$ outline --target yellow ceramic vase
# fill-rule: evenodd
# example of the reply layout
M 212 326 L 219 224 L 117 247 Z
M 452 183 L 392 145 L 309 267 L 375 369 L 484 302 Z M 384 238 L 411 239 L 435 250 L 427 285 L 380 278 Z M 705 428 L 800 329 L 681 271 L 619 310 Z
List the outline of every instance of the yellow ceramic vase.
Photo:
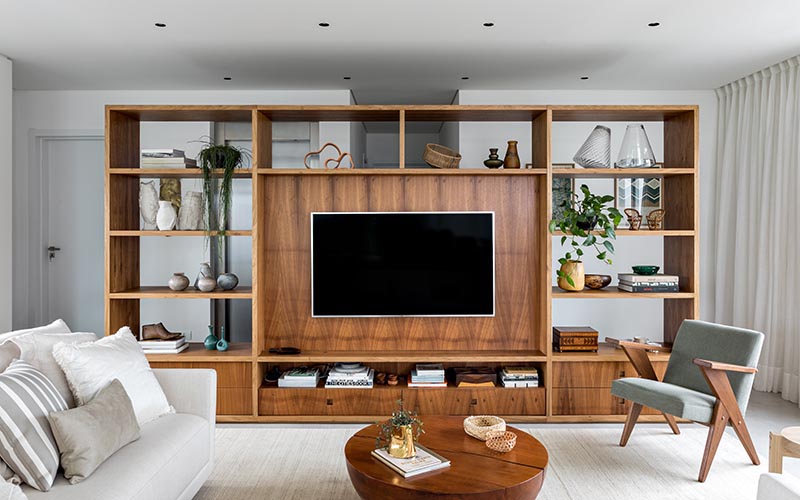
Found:
M 393 427 L 388 451 L 390 455 L 396 458 L 411 458 L 416 455 L 416 451 L 414 443 L 414 439 L 413 430 L 411 425 L 406 425 L 404 426 L 397 426 Z
M 563 277 L 558 277 L 557 283 L 560 288 L 567 291 L 583 291 L 585 284 L 585 271 L 583 262 L 579 261 L 567 261 L 560 268 L 563 273 L 572 278 L 574 285 L 572 285 Z

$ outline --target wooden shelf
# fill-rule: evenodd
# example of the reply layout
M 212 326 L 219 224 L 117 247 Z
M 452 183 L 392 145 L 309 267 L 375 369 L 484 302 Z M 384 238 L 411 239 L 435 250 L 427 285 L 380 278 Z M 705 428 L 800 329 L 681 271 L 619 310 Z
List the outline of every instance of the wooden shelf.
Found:
M 699 108 L 694 105 L 669 105 L 665 106 L 655 105 L 560 105 L 551 107 L 553 122 L 568 121 L 606 122 L 613 121 L 665 121 L 687 113 L 696 113 Z
M 145 351 L 148 360 L 153 363 L 164 362 L 252 362 L 252 343 L 230 343 L 227 351 L 223 352 L 212 350 L 207 350 L 202 343 L 191 343 L 188 349 L 178 354 L 152 354 Z
M 213 292 L 201 292 L 192 288 L 182 291 L 175 291 L 163 286 L 146 286 L 135 289 L 120 292 L 112 292 L 109 294 L 111 299 L 248 299 L 252 298 L 252 289 L 249 287 L 238 287 L 234 290 L 226 291 L 219 289 Z
M 405 121 L 456 121 L 505 122 L 509 121 L 529 122 L 547 111 L 547 106 L 527 106 L 505 105 L 501 106 L 481 105 L 424 105 L 410 106 L 388 105 L 337 105 L 305 106 L 258 106 L 259 113 L 273 121 L 292 121 L 296 122 L 309 121 L 366 121 L 399 122 L 401 112 L 405 112 Z
M 617 237 L 652 237 L 656 236 L 667 237 L 691 237 L 695 235 L 695 230 L 650 230 L 645 228 L 639 230 L 619 229 L 615 231 Z M 567 234 L 559 230 L 552 233 L 553 237 L 559 237 Z M 602 231 L 594 230 L 592 234 L 600 234 Z
M 694 175 L 696 169 L 690 168 L 573 168 L 571 169 L 552 169 L 553 177 L 592 178 L 658 178 L 682 175 Z
M 413 351 L 309 351 L 296 355 L 280 355 L 263 352 L 258 356 L 258 361 L 262 362 L 285 363 L 310 362 L 321 363 L 344 362 L 470 362 L 541 362 L 546 361 L 546 354 L 540 350 L 518 351 L 427 351 L 423 352 Z
M 122 175 L 146 178 L 202 178 L 202 171 L 198 168 L 176 169 L 135 168 L 111 168 L 106 171 L 113 175 Z M 253 169 L 237 169 L 233 174 L 233 178 L 251 178 Z M 215 169 L 215 175 L 221 176 L 223 171 L 220 169 Z
M 255 106 L 251 105 L 131 105 L 107 105 L 106 110 L 113 113 L 119 113 L 141 121 L 201 121 L 250 122 Z
M 586 352 L 569 352 L 565 353 L 553 352 L 552 357 L 553 361 L 562 362 L 628 362 L 628 359 L 622 349 L 618 349 L 614 346 L 606 343 L 599 343 L 598 353 Z M 652 361 L 669 361 L 670 353 L 660 352 L 662 353 L 647 353 Z
M 481 168 L 438 169 L 430 168 L 392 168 L 332 169 L 327 170 L 320 168 L 311 169 L 263 168 L 256 169 L 259 175 L 377 175 L 415 175 L 444 176 L 453 175 L 457 176 L 494 175 L 547 175 L 546 169 L 491 169 Z
M 690 299 L 695 297 L 694 292 L 682 292 L 646 293 L 636 293 L 621 291 L 615 286 L 610 286 L 600 290 L 585 289 L 579 292 L 569 292 L 554 286 L 552 293 L 553 299 Z
M 109 235 L 113 237 L 200 237 L 204 237 L 208 234 L 202 230 L 194 231 L 189 231 L 173 230 L 169 231 L 149 230 L 110 230 Z M 229 230 L 225 232 L 225 236 L 252 236 L 252 230 Z M 208 233 L 209 236 L 217 236 L 217 231 Z

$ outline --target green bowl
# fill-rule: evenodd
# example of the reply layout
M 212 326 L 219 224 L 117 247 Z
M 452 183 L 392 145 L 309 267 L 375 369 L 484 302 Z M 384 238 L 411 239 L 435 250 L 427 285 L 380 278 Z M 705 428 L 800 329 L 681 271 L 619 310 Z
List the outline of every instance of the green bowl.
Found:
M 651 265 L 637 265 L 632 267 L 633 272 L 638 275 L 655 275 L 659 271 L 660 267 Z

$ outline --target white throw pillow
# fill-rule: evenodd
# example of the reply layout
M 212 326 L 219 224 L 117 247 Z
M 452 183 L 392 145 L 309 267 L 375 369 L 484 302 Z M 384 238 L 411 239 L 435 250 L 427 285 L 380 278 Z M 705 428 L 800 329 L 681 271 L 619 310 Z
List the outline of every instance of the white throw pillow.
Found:
M 28 329 L 14 331 L 0 334 L 0 343 L 17 336 L 35 332 L 40 333 L 72 333 L 66 323 L 62 320 L 58 319 L 47 325 Z
M 78 405 L 83 405 L 89 402 L 114 379 L 119 379 L 131 400 L 138 423 L 142 425 L 172 411 L 163 391 L 150 367 L 145 355 L 129 327 L 123 327 L 115 334 L 93 342 L 78 344 L 57 343 L 53 349 L 53 356 L 63 371 Z
M 93 333 L 45 334 L 35 332 L 12 338 L 8 342 L 17 346 L 20 353 L 19 358 L 29 363 L 42 372 L 50 380 L 67 403 L 69 408 L 75 408 L 73 396 L 64 373 L 53 357 L 53 348 L 55 344 L 62 342 L 69 344 L 76 344 L 97 341 L 97 336 Z

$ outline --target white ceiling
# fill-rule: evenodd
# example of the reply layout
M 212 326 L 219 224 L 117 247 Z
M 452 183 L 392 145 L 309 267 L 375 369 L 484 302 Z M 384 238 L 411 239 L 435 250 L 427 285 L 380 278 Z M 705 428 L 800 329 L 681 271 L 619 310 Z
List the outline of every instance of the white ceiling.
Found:
M 394 102 L 448 102 L 456 89 L 711 89 L 800 52 L 800 0 L 503 0 L 406 0 L 394 2 L 369 0 L 216 1 L 206 0 L 0 0 L 0 52 L 13 59 L 15 89 L 352 89 L 359 103 Z M 165 29 L 154 28 L 155 21 L 169 24 Z M 659 28 L 647 27 L 652 20 L 662 23 Z M 330 22 L 330 28 L 319 28 L 318 22 Z M 482 27 L 487 20 L 496 23 L 493 28 Z

